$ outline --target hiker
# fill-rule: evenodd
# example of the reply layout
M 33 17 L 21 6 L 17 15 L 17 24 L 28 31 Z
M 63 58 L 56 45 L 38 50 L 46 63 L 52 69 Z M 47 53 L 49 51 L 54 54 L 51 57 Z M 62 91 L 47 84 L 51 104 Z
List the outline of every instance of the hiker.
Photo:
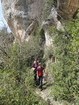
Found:
M 37 82 L 37 71 L 38 63 L 39 63 L 38 59 L 35 59 L 32 66 L 34 71 L 34 80 L 36 84 Z
M 43 75 L 44 67 L 40 64 L 42 63 L 39 63 L 37 69 L 38 81 L 39 87 L 42 91 L 43 87 Z

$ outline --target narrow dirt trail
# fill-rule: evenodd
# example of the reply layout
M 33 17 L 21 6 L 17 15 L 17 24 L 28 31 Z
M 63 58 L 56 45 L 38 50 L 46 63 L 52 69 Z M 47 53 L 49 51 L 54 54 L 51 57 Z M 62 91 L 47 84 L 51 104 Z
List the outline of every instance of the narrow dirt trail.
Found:
M 41 91 L 38 87 L 36 90 L 36 94 L 40 96 L 43 100 L 47 101 L 48 105 L 62 105 L 64 104 L 57 102 L 59 101 L 55 101 L 53 98 L 53 95 L 51 95 L 52 87 L 52 85 L 48 85 L 48 86 L 43 87 L 46 88 Z
M 38 96 L 39 96 L 49 104 L 47 105 L 69 105 L 67 104 L 62 102 L 56 101 L 55 102 L 54 97 L 52 91 L 53 86 L 54 82 L 54 80 L 52 76 L 51 65 L 52 64 L 50 60 L 49 60 L 46 65 L 47 65 L 47 69 L 44 71 L 46 71 L 48 75 L 47 76 L 46 81 L 43 81 L 44 85 L 43 86 L 44 89 L 42 91 L 37 87 L 35 91 Z

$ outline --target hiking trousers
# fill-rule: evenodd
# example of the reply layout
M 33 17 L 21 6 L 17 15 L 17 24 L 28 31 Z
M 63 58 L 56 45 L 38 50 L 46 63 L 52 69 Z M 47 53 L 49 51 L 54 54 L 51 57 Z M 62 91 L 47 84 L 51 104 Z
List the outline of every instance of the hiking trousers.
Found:
M 39 76 L 38 79 L 39 85 L 41 90 L 43 87 L 43 76 Z
M 37 79 L 37 72 L 38 71 L 34 70 L 34 80 L 36 83 Z

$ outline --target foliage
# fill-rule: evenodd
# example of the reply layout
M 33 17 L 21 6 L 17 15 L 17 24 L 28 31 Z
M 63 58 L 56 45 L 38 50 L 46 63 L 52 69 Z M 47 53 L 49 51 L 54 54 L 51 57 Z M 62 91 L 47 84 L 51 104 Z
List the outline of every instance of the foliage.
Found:
M 7 34 L 3 32 L 1 32 L 0 36 L 2 39 L 1 38 L 0 52 L 0 56 L 3 58 L 0 58 L 1 61 L 0 66 L 0 105 L 46 105 L 46 103 L 39 97 L 38 97 L 34 91 L 34 84 L 32 70 L 29 68 L 27 68 L 32 66 L 32 63 L 35 57 L 39 57 L 40 61 L 42 59 L 43 53 L 43 45 L 41 49 L 41 37 L 39 36 L 34 36 L 28 41 L 30 42 L 24 42 L 20 44 L 17 42 L 13 44 L 9 43 L 10 41 L 6 39 L 6 36 Z
M 0 32 L 0 69 L 3 69 L 4 67 L 4 63 L 8 61 L 5 60 L 9 58 L 8 52 L 12 45 L 14 38 L 12 34 L 9 34 L 5 31 L 7 30 L 3 30 L 1 31 Z
M 27 85 L 26 79 L 27 81 L 28 79 L 28 71 L 31 69 L 27 69 L 26 72 L 21 72 L 13 70 L 0 70 L 0 105 L 46 105 L 46 103 L 39 97 L 34 93 L 32 88 L 30 88 L 31 83 L 30 85 L 29 81 Z M 30 75 L 29 79 L 31 77 Z
M 55 99 L 67 100 L 68 102 L 72 102 L 78 105 L 77 102 L 78 104 L 79 94 L 79 37 L 78 33 L 79 29 L 79 22 L 78 20 L 74 20 L 74 21 L 67 22 L 66 26 L 66 30 L 65 34 L 64 32 L 57 32 L 57 31 L 55 32 L 54 41 L 55 48 L 54 53 L 56 58 L 56 62 L 54 63 L 52 68 L 53 68 L 54 84 L 53 93 L 55 97 Z
M 44 19 L 48 18 L 49 15 L 52 7 L 53 7 L 54 3 L 54 0 L 46 0 L 44 13 Z
M 21 70 L 24 70 L 28 67 L 26 66 L 30 66 L 31 68 L 34 59 L 36 58 L 34 57 L 38 57 L 41 61 L 42 60 L 43 54 L 43 45 L 42 47 L 41 42 L 42 44 L 40 36 L 34 36 L 28 41 L 30 42 L 24 42 L 20 44 L 17 42 L 11 46 L 9 48 L 5 43 L 4 47 L 1 45 L 1 49 L 3 49 L 4 53 L 3 52 L 1 53 L 2 57 L 2 58 L 4 62 L 1 66 L 2 70 L 3 68 L 6 69 Z M 2 38 L 7 39 L 5 37 Z M 5 47 L 5 49 L 3 48 Z

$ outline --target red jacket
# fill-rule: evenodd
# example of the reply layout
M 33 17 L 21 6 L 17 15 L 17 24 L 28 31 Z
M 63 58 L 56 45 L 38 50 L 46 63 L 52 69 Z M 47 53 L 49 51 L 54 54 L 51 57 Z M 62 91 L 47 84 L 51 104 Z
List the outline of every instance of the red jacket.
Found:
M 38 66 L 37 69 L 37 75 L 39 76 L 43 76 L 43 72 L 44 68 L 42 66 Z

